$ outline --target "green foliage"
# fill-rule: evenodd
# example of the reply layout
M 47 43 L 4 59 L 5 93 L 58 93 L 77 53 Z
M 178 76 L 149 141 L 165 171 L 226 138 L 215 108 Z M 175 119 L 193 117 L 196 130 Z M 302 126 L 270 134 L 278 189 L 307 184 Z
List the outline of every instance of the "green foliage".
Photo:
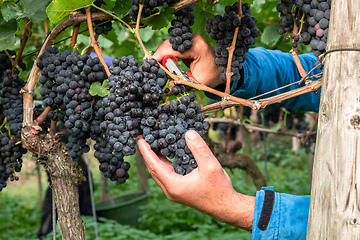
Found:
M 17 197 L 11 197 L 1 191 L 0 196 L 0 239 L 13 239 L 15 240 L 35 238 L 37 229 L 40 224 L 40 210 L 31 208 L 27 205 L 20 204 L 21 198 Z
M 24 13 L 23 12 L 18 5 L 13 2 L 6 2 L 1 5 L 1 12 L 5 21 L 8 21 L 12 19 L 16 19 L 24 17 Z
M 132 5 L 132 3 L 131 1 L 127 1 L 109 0 L 111 1 L 106 1 L 106 6 L 114 12 L 117 17 L 122 17 L 126 15 L 130 9 Z
M 84 8 L 90 7 L 94 1 L 95 0 L 53 0 L 49 5 L 46 10 L 47 16 L 48 14 L 49 19 L 55 23 L 58 23 L 63 20 L 72 12 L 79 9 Z
M 97 81 L 92 83 L 90 87 L 89 93 L 93 96 L 99 95 L 97 96 L 103 97 L 108 96 L 106 95 L 110 94 L 110 91 L 108 87 L 108 80 L 105 80 L 101 86 L 101 83 Z
M 47 15 L 45 11 L 44 13 L 44 9 L 48 6 L 51 1 L 52 0 L 27 0 L 23 1 L 20 1 L 22 6 L 24 10 L 24 15 L 29 18 L 32 22 L 37 23 L 38 23 L 46 19 L 47 17 Z
M 150 26 L 153 30 L 157 30 L 165 27 L 169 24 L 171 20 L 175 18 L 174 12 L 175 13 L 176 12 L 175 8 L 171 7 L 165 8 L 165 6 L 160 6 L 162 7 L 157 7 L 158 11 L 150 16 L 146 18 L 143 19 L 142 22 L 143 23 Z
M 18 25 L 17 21 L 13 19 L 14 20 L 9 20 L 8 22 L 4 21 L 0 24 L 0 50 L 11 49 L 15 43 L 16 39 L 15 33 L 16 34 L 18 30 Z

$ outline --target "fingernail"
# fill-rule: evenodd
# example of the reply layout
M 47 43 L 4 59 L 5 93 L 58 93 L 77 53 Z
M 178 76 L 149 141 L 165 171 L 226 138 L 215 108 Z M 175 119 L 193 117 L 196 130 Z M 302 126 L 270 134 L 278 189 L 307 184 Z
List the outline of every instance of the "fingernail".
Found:
M 193 130 L 190 130 L 186 132 L 186 138 L 191 141 L 196 139 L 199 135 Z

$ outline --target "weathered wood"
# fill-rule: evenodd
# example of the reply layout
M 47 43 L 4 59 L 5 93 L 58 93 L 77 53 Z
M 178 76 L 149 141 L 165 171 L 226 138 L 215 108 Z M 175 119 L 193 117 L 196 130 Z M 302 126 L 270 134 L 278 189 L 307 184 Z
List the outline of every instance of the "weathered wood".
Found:
M 60 141 L 58 136 L 52 137 L 48 134 L 33 134 L 33 128 L 28 126 L 22 129 L 21 139 L 23 146 L 27 148 L 30 153 L 41 163 L 45 164 L 45 167 L 50 176 L 52 185 L 51 186 L 55 194 L 56 206 L 58 217 L 57 221 L 63 240 L 71 240 L 75 239 L 80 240 L 86 239 L 85 228 L 85 224 L 82 220 L 80 215 L 78 186 L 85 178 L 81 166 L 78 161 L 73 161 L 68 153 L 66 145 Z
M 312 183 L 310 210 L 307 235 L 307 239 L 360 239 L 360 193 L 359 189 L 360 179 L 360 65 L 360 51 L 337 51 L 328 54 L 326 58 L 319 116 L 319 122 Z M 360 49 L 360 8 L 359 1 L 353 0 L 332 0 L 330 27 L 327 50 L 350 48 Z

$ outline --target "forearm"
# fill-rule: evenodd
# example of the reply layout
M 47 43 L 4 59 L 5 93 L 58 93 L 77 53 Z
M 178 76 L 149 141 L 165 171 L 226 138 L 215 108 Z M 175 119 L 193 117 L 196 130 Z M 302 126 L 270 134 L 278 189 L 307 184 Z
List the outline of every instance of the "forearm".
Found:
M 226 223 L 230 225 L 251 231 L 253 223 L 254 212 L 255 204 L 255 196 L 248 196 L 234 191 L 235 193 L 232 199 L 223 199 L 222 204 L 215 203 L 210 211 L 203 211 L 203 212 L 220 221 Z

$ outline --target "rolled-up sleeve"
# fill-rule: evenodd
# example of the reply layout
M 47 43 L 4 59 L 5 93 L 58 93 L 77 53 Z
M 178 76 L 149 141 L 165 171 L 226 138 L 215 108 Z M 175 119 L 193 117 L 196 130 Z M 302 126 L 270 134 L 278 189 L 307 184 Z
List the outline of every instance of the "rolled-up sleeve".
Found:
M 299 196 L 282 193 L 273 192 L 273 202 L 264 204 L 264 202 L 266 191 L 273 191 L 273 187 L 267 187 L 257 192 L 256 197 L 254 216 L 252 232 L 252 240 L 268 240 L 272 239 L 287 240 L 306 240 L 306 234 L 309 210 L 310 199 L 310 195 L 303 196 Z M 264 208 L 271 208 L 269 209 L 262 209 Z

